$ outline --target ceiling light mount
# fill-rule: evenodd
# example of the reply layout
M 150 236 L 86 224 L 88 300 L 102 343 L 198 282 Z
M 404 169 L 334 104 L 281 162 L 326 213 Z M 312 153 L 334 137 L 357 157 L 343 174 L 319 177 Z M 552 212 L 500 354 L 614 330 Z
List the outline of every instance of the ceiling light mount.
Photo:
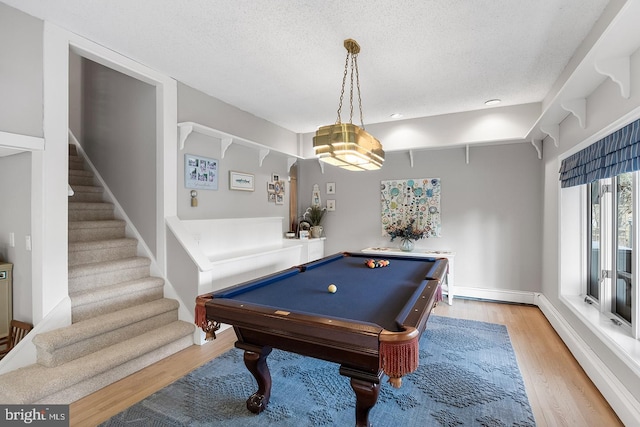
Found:
M 335 124 L 320 127 L 313 139 L 313 144 L 315 153 L 321 161 L 352 171 L 375 170 L 381 168 L 384 161 L 384 152 L 379 141 L 367 132 L 364 128 L 362 107 L 357 60 L 357 56 L 360 51 L 360 46 L 354 39 L 345 39 L 344 44 L 347 53 L 337 114 L 337 119 Z M 341 113 L 345 88 L 348 74 L 350 78 L 350 89 L 349 96 L 350 112 L 349 123 L 341 123 Z M 355 76 L 360 116 L 361 128 L 353 124 L 353 102 L 354 78 Z

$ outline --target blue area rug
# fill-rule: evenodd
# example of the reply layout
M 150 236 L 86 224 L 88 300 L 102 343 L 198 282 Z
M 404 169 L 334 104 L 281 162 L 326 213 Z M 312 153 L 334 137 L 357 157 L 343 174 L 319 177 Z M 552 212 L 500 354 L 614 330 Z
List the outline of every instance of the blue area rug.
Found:
M 402 388 L 395 389 L 385 382 L 381 385 L 379 398 L 369 415 L 369 421 L 376 427 L 436 426 L 451 427 L 465 426 L 514 427 L 536 426 L 506 327 L 502 325 L 436 316 L 431 316 L 420 344 L 420 365 L 417 371 L 404 377 Z M 267 360 L 273 379 L 271 399 L 267 410 L 258 415 L 250 413 L 245 406 L 246 398 L 257 390 L 256 382 L 243 364 L 243 351 L 233 349 L 103 423 L 103 427 L 128 426 L 221 426 L 240 427 L 263 426 L 355 426 L 355 396 L 348 379 L 338 373 L 339 365 L 273 349 Z

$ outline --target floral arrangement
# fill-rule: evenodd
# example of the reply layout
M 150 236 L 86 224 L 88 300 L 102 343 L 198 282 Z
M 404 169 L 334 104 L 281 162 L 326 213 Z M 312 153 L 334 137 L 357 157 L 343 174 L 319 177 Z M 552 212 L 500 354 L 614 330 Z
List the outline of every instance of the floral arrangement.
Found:
M 411 218 L 405 225 L 402 220 L 400 220 L 385 227 L 385 231 L 388 233 L 391 238 L 390 240 L 393 241 L 397 237 L 403 240 L 407 239 L 410 240 L 416 240 L 424 238 L 426 234 L 425 230 L 418 229 L 415 225 L 415 218 Z
M 311 226 L 317 226 L 321 225 L 321 223 L 326 212 L 326 208 L 323 208 L 317 205 L 315 205 L 306 209 L 303 215 L 303 219 L 309 222 Z

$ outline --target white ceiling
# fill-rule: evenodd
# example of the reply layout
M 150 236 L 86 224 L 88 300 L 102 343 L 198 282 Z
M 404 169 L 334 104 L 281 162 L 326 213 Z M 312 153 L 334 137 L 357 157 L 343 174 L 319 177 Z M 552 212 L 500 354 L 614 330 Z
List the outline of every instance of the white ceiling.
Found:
M 604 0 L 323 0 L 134 0 L 1 0 L 6 4 L 53 23 L 118 52 L 241 109 L 298 133 L 312 132 L 319 126 L 334 123 L 346 53 L 342 40 L 354 37 L 362 47 L 358 58 L 365 124 L 391 121 L 390 114 L 398 112 L 406 119 L 483 109 L 486 99 L 501 98 L 503 106 L 542 102 L 609 2 Z M 348 121 L 348 108 L 343 108 L 343 121 Z

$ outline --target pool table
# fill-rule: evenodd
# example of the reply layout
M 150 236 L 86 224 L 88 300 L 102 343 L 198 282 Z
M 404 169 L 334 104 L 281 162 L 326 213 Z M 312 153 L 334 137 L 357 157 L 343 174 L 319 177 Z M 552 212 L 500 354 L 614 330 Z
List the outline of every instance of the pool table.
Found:
M 258 383 L 258 389 L 247 401 L 247 408 L 256 414 L 265 409 L 269 401 L 271 388 L 271 378 L 267 363 L 267 355 L 275 348 L 340 364 L 339 373 L 348 377 L 356 396 L 356 426 L 369 426 L 368 416 L 378 397 L 381 378 L 386 374 L 393 386 L 400 387 L 402 376 L 415 370 L 418 364 L 418 342 L 436 300 L 441 297 L 440 287 L 447 270 L 447 259 L 386 256 L 389 265 L 371 268 L 365 263 L 372 255 L 343 252 L 212 293 L 199 296 L 196 301 L 196 323 L 213 337 L 221 323 L 233 325 L 237 338 L 236 347 L 244 350 L 245 364 Z M 338 289 L 333 293 L 328 290 L 332 283 Z

